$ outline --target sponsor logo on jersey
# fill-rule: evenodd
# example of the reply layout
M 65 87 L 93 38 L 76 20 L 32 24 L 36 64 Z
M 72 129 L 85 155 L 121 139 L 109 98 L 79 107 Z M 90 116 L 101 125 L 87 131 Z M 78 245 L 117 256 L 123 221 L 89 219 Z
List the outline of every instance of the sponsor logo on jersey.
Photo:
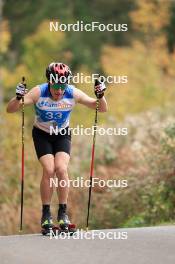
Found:
M 64 109 L 68 109 L 72 107 L 72 104 L 64 102 L 61 103 L 57 102 L 39 101 L 41 102 L 38 102 L 38 107 L 42 107 L 40 108 L 44 107 L 55 108 Z

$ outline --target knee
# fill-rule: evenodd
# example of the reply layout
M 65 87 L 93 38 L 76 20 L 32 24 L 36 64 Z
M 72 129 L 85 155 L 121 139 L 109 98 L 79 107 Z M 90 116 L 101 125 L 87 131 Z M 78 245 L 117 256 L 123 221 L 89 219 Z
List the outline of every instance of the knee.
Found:
M 43 170 L 43 175 L 44 177 L 49 179 L 54 177 L 55 172 L 55 168 L 53 167 L 45 167 Z
M 56 166 L 55 170 L 56 172 L 57 177 L 62 178 L 68 177 L 67 176 L 67 167 L 63 165 L 59 165 L 61 166 Z

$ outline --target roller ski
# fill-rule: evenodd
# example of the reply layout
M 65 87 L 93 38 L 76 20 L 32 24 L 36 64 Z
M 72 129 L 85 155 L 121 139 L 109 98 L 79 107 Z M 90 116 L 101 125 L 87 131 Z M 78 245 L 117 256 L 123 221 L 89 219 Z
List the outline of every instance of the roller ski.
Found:
M 52 217 L 50 216 L 46 217 L 42 217 L 41 222 L 41 229 L 42 227 L 41 231 L 42 235 L 46 236 L 51 234 L 51 233 L 56 235 L 56 234 L 60 233 L 59 228 L 53 225 Z
M 60 234 L 62 233 L 66 233 L 72 235 L 77 231 L 76 226 L 76 225 L 71 223 L 69 219 L 67 214 L 64 212 L 60 212 L 62 213 L 58 213 L 58 220 L 57 218 L 58 224 L 58 229 L 60 230 Z

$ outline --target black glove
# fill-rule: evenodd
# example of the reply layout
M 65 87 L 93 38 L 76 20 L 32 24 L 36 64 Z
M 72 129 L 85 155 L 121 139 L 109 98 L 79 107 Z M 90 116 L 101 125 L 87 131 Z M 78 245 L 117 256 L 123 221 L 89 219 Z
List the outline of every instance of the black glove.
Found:
M 106 88 L 103 78 L 99 76 L 99 78 L 95 80 L 94 91 L 97 98 L 97 99 L 101 99 L 104 95 L 104 90 L 105 92 Z

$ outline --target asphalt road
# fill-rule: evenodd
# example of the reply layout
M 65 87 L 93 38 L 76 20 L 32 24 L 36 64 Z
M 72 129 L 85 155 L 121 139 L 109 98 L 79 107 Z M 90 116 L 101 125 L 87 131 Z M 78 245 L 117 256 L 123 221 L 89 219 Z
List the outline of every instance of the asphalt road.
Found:
M 95 231 L 93 240 L 93 234 L 91 230 L 89 233 L 81 232 L 74 237 L 51 237 L 44 237 L 38 234 L 30 235 L 0 236 L 0 264 L 65 264 L 69 263 L 74 264 L 88 264 L 92 263 L 97 264 L 145 264 L 175 264 L 175 226 L 162 226 L 160 227 L 138 228 L 103 230 Z

